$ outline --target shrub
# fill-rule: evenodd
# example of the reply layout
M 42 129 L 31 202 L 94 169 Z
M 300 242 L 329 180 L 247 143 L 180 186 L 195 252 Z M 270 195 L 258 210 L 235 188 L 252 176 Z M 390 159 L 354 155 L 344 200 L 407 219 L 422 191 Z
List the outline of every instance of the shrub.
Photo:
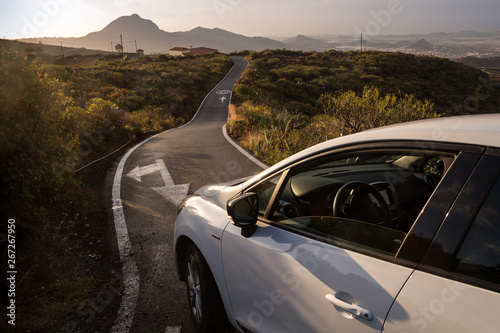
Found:
M 73 168 L 72 146 L 71 133 L 60 126 L 64 121 L 65 105 L 67 101 L 61 92 L 61 86 L 59 82 L 44 75 L 44 67 L 34 62 L 29 65 L 13 51 L 3 47 L 0 50 L 0 107 L 0 170 L 4 171 L 0 174 L 1 201 L 1 211 L 12 216 L 24 216 L 28 214 L 32 217 L 42 213 L 49 204 L 64 195 L 65 187 L 73 185 Z
M 322 95 L 317 103 L 322 106 L 324 113 L 317 115 L 306 115 L 300 112 L 290 112 L 286 109 L 278 110 L 271 107 L 246 102 L 237 107 L 233 105 L 230 109 L 230 118 L 228 128 L 229 134 L 236 138 L 242 145 L 268 164 L 273 164 L 304 149 L 324 141 L 340 136 L 375 127 L 396 123 L 440 116 L 433 111 L 433 105 L 427 101 L 422 102 L 409 95 L 405 95 L 399 98 L 391 94 L 382 96 L 376 87 L 366 87 L 360 96 L 352 91 L 342 93 Z
M 382 96 L 377 88 L 371 87 L 365 87 L 362 94 L 359 97 L 355 92 L 351 91 L 334 94 L 326 94 L 321 96 L 319 101 L 322 106 L 324 112 L 339 120 L 342 125 L 342 135 L 349 134 L 376 127 L 415 120 L 439 117 L 433 108 L 433 104 L 428 101 L 421 101 L 416 99 L 411 95 L 405 95 L 399 98 L 394 95 L 390 94 Z
M 125 124 L 125 128 L 130 131 L 137 135 L 143 134 L 149 132 L 158 132 L 174 127 L 175 120 L 173 116 L 166 114 L 164 110 L 158 107 L 149 106 L 143 109 L 134 112 L 129 115 L 127 123 Z

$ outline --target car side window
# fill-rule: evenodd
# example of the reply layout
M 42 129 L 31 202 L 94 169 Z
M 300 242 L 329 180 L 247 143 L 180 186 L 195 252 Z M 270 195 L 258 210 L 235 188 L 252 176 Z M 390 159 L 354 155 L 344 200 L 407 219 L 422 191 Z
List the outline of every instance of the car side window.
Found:
M 256 193 L 259 198 L 259 215 L 262 216 L 264 215 L 269 204 L 272 198 L 272 196 L 280 179 L 281 174 L 274 176 L 267 180 L 250 189 L 250 192 Z
M 491 283 L 500 284 L 500 207 L 498 203 L 500 202 L 500 177 L 499 177 L 482 205 L 455 258 L 452 270 L 456 273 L 475 278 Z
M 292 169 L 279 192 L 274 210 L 269 218 L 274 225 L 321 240 L 349 248 L 372 251 L 391 256 L 395 256 L 418 215 L 440 181 L 440 175 L 434 175 L 430 183 L 426 169 L 431 161 L 435 164 L 442 159 L 436 152 L 424 153 L 391 151 L 364 152 L 333 157 L 324 157 L 317 161 Z M 448 166 L 444 161 L 440 167 L 443 175 Z M 454 160 L 448 156 L 444 159 L 450 164 Z

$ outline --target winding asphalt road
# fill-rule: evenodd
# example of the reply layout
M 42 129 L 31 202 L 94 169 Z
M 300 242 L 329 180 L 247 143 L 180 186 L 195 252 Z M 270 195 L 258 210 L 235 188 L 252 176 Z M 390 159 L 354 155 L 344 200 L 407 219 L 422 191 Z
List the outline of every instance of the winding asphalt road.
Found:
M 223 127 L 227 120 L 232 87 L 248 64 L 242 57 L 233 57 L 235 65 L 225 78 L 208 94 L 192 121 L 185 126 L 162 133 L 129 150 L 121 160 L 114 174 L 113 191 L 113 209 L 115 226 L 122 263 L 125 289 L 123 293 L 120 308 L 112 332 L 163 332 L 168 333 L 195 332 L 191 321 L 184 284 L 177 280 L 174 267 L 173 250 L 173 234 L 176 206 L 182 196 L 193 193 L 201 186 L 240 178 L 258 173 L 265 166 L 250 159 L 228 141 L 223 132 Z

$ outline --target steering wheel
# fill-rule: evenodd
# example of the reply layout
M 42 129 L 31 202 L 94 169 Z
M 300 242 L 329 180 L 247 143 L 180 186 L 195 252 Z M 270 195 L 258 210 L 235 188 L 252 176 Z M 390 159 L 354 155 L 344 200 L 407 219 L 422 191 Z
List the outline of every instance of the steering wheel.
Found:
M 356 220 L 377 224 L 384 224 L 388 227 L 393 227 L 389 207 L 382 195 L 373 187 L 366 183 L 358 181 L 354 181 L 344 184 L 338 191 L 334 199 L 333 206 L 333 211 L 334 217 L 345 217 Z M 380 219 L 379 212 L 368 194 L 371 194 L 377 201 L 385 214 L 385 222 L 381 222 Z M 346 196 L 350 196 L 349 203 L 345 205 Z

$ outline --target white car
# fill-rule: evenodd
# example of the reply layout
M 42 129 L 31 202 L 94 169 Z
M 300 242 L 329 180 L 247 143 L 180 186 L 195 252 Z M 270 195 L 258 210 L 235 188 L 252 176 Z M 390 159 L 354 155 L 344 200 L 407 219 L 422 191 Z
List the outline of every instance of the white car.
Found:
M 455 332 L 499 332 L 500 326 L 500 114 L 443 118 L 395 125 L 338 138 L 307 149 L 279 163 L 248 180 L 203 187 L 180 204 L 175 226 L 175 258 L 179 278 L 185 282 L 194 321 L 199 332 L 223 332 L 229 328 L 242 332 Z

